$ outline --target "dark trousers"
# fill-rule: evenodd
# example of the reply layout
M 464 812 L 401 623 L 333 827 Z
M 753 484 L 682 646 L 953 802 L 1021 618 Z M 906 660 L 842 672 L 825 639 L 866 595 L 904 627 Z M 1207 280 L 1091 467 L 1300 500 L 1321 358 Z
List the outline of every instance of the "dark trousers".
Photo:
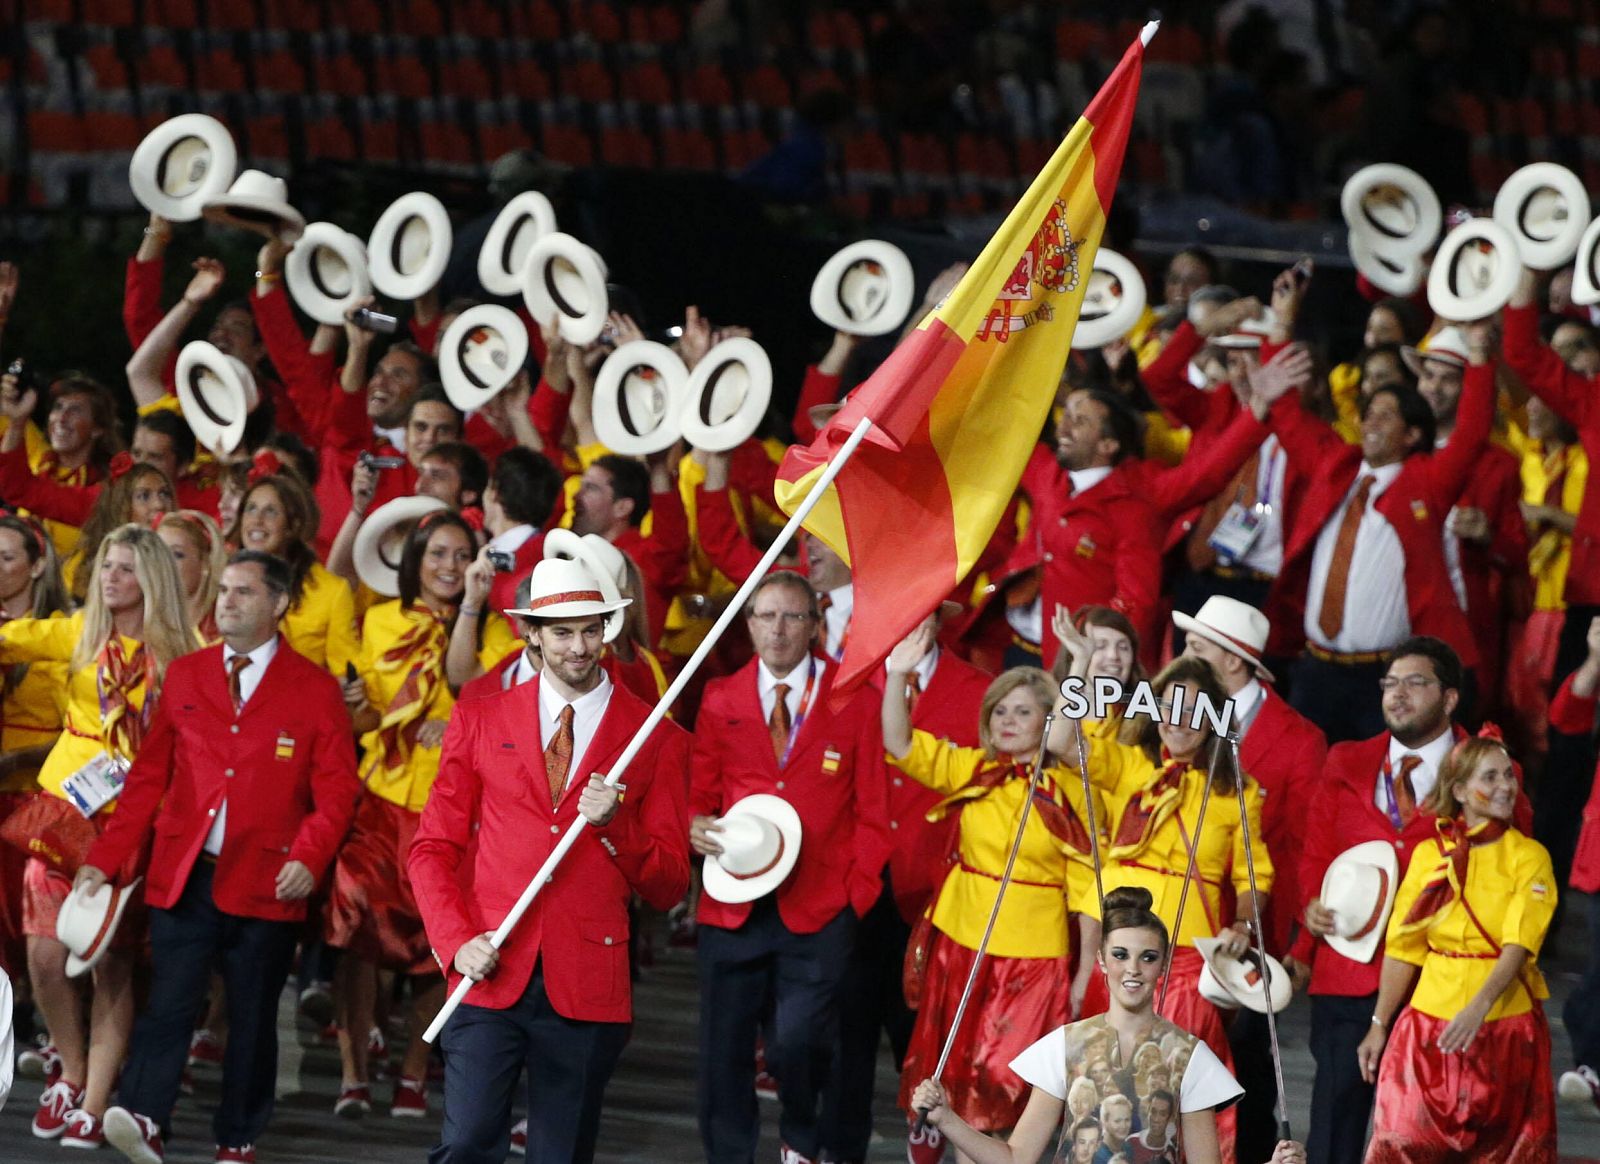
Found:
M 532 1164 L 586 1164 L 594 1159 L 604 1090 L 627 1043 L 632 1024 L 577 1021 L 558 1015 L 549 1000 L 540 963 L 519 1001 L 502 1011 L 463 1003 L 447 1023 L 440 1038 L 446 1069 L 444 1117 L 440 1143 L 428 1155 L 429 1164 L 497 1164 L 507 1159 L 513 1096 L 522 1068 L 527 1067 L 527 1160 Z
M 1197 572 L 1185 568 L 1175 577 L 1172 588 L 1173 610 L 1193 617 L 1208 598 L 1218 595 L 1229 597 L 1265 612 L 1268 595 L 1272 584 L 1270 579 L 1258 578 L 1248 571 L 1231 570 L 1227 576 L 1213 571 Z M 1173 655 L 1183 654 L 1187 633 L 1174 625 L 1171 638 Z
M 1600 894 L 1588 898 L 1588 957 L 1584 977 L 1568 998 L 1563 1008 L 1562 1019 L 1572 1044 L 1574 1063 L 1600 1070 Z
M 1312 995 L 1310 1047 L 1316 1064 L 1312 1101 L 1310 1129 L 1305 1141 L 1309 1164 L 1362 1164 L 1375 1089 L 1362 1080 L 1357 1058 L 1357 1049 L 1370 1028 L 1377 995 L 1355 997 Z
M 150 1118 L 169 1131 L 171 1111 L 177 1099 L 198 1006 L 207 993 L 213 966 L 219 966 L 225 989 L 229 1026 L 222 1067 L 221 1097 L 212 1125 L 218 1146 L 245 1146 L 258 1140 L 273 1112 L 278 1052 L 276 1027 L 279 999 L 287 979 L 298 932 L 298 924 L 227 915 L 215 906 L 212 891 L 214 864 L 198 861 L 178 902 L 172 908 L 150 910 L 150 933 L 153 962 L 149 1000 L 137 1023 L 119 1085 L 119 1105 Z
M 698 1091 L 699 1124 L 708 1164 L 751 1164 L 755 1159 L 761 1126 L 754 1088 L 754 1047 L 764 1011 L 772 1013 L 765 1051 L 768 1069 L 777 1080 L 782 1141 L 808 1159 L 819 1158 L 819 1105 L 838 1041 L 840 992 L 856 930 L 856 917 L 848 907 L 815 934 L 795 934 L 784 925 L 771 896 L 757 902 L 745 924 L 734 930 L 705 925 L 699 928 L 697 954 L 700 979 L 700 1075 Z
M 1597 759 L 1593 734 L 1568 735 L 1551 728 L 1547 730 L 1548 754 L 1537 795 L 1533 797 L 1535 808 L 1534 834 L 1549 851 L 1558 885 L 1567 884 L 1586 800 L 1591 789 Z M 1587 653 L 1585 638 L 1590 621 L 1600 614 L 1600 606 L 1572 606 L 1566 611 L 1560 636 L 1553 678 L 1552 694 L 1583 661 Z
M 1264 1014 L 1242 1007 L 1234 1013 L 1227 1032 L 1234 1061 L 1234 1076 L 1245 1090 L 1237 1105 L 1236 1159 L 1242 1162 L 1266 1161 L 1271 1158 L 1277 1144 L 1276 1083 L 1267 1018 Z
M 1385 730 L 1379 683 L 1387 669 L 1382 662 L 1348 664 L 1331 662 L 1306 653 L 1291 662 L 1291 706 L 1323 730 L 1329 744 L 1370 738 Z
M 882 1035 L 887 1034 L 896 1065 L 903 1061 L 916 1017 L 903 998 L 902 973 L 910 927 L 899 914 L 886 870 L 884 890 L 871 911 L 861 920 L 840 995 L 840 1035 L 832 1072 L 824 1090 L 819 1138 L 825 1160 L 857 1164 L 865 1160 L 872 1130 L 872 1108 L 878 1052 Z

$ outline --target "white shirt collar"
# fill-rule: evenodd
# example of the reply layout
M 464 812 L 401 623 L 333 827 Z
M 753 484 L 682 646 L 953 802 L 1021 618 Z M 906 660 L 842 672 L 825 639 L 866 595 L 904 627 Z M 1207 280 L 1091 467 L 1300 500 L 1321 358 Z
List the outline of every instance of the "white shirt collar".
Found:
M 1421 758 L 1421 769 L 1425 771 L 1427 788 L 1431 788 L 1437 777 L 1438 770 L 1454 744 L 1454 733 L 1452 725 L 1447 725 L 1438 737 L 1418 747 L 1408 748 L 1391 735 L 1388 756 L 1392 769 L 1397 771 L 1404 755 L 1415 754 Z M 1419 786 L 1416 790 L 1419 800 L 1427 791 Z M 1417 783 L 1414 776 L 1413 783 Z
M 384 428 L 374 424 L 373 429 L 376 436 L 387 441 L 395 448 L 404 454 L 406 448 L 406 429 L 404 425 L 394 428 Z
M 246 672 L 253 669 L 257 676 L 263 673 L 278 649 L 279 636 L 275 634 L 247 654 L 251 661 L 251 666 Z M 223 661 L 226 668 L 233 657 L 239 653 L 224 642 Z
M 520 654 L 516 663 L 507 669 L 509 677 L 505 685 L 506 689 L 518 686 L 530 681 L 538 672 L 530 659 L 528 651 L 525 647 Z
M 1375 493 L 1380 494 L 1392 484 L 1398 476 L 1403 467 L 1403 462 L 1397 462 L 1379 467 L 1372 467 L 1363 460 L 1358 472 L 1357 482 L 1352 484 L 1352 491 L 1361 477 L 1370 476 L 1376 478 L 1376 483 L 1374 487 Z
M 576 717 L 584 717 L 598 712 L 608 702 L 612 688 L 610 677 L 602 668 L 600 672 L 600 682 L 590 691 L 581 695 L 575 700 L 570 701 Z M 539 685 L 541 716 L 546 723 L 556 722 L 569 701 L 556 691 L 554 684 L 545 681 Z M 526 662 L 525 652 L 522 662 Z
M 494 537 L 487 543 L 487 548 L 498 551 L 514 553 L 522 548 L 524 544 L 538 533 L 538 527 L 525 523 L 513 527 Z
M 789 687 L 789 698 L 791 702 L 797 700 L 814 673 L 819 673 L 819 662 L 814 655 L 810 655 L 780 680 L 768 667 L 766 663 L 758 658 L 758 693 L 764 705 L 780 681 Z
M 1252 677 L 1232 698 L 1234 703 L 1236 722 L 1241 722 L 1247 726 L 1249 722 L 1259 710 L 1266 697 L 1265 688 L 1258 679 Z
M 830 601 L 830 610 L 839 610 L 848 611 L 853 609 L 853 581 L 819 594 L 819 598 L 825 595 Z
M 1100 466 L 1077 470 L 1068 470 L 1072 485 L 1074 494 L 1082 493 L 1105 480 L 1112 472 L 1112 466 Z

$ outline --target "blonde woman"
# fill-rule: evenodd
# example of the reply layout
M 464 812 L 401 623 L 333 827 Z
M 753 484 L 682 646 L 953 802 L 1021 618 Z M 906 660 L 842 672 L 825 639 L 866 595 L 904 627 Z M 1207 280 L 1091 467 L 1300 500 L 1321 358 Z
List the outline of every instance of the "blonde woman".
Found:
M 130 524 L 110 532 L 99 545 L 91 567 L 87 606 L 68 618 L 17 618 L 0 625 L 0 665 L 66 663 L 69 673 L 63 731 L 40 769 L 41 824 L 87 816 L 98 832 L 115 797 L 102 803 L 79 774 L 88 765 L 107 757 L 123 770 L 137 753 L 153 713 L 167 665 L 198 646 L 173 555 L 150 527 Z M 30 858 L 25 873 L 23 913 L 35 997 L 62 1062 L 61 1078 L 43 1092 L 33 1124 L 34 1135 L 79 1147 L 96 1147 L 103 1139 L 100 1123 L 125 1052 L 133 1021 L 133 953 L 143 936 L 142 910 L 135 902 L 117 933 L 116 943 L 91 973 L 88 1030 L 84 1030 L 81 984 L 66 978 L 67 949 L 55 938 L 56 916 L 69 891 L 80 853 L 67 855 L 70 868 L 49 865 L 39 857 Z
M 83 526 L 76 550 L 63 563 L 63 573 L 72 596 L 80 604 L 85 603 L 96 579 L 92 571 L 85 568 L 95 559 L 99 544 L 112 531 L 128 523 L 149 527 L 160 515 L 176 509 L 174 486 L 161 469 L 151 464 L 133 462 L 127 453 L 119 453 L 112 462 L 107 481 L 101 489 Z
M 155 522 L 156 533 L 172 553 L 186 598 L 187 609 L 203 644 L 208 645 L 221 639 L 215 624 L 215 603 L 227 552 L 221 533 L 215 521 L 210 516 L 195 510 L 181 510 L 159 515 Z

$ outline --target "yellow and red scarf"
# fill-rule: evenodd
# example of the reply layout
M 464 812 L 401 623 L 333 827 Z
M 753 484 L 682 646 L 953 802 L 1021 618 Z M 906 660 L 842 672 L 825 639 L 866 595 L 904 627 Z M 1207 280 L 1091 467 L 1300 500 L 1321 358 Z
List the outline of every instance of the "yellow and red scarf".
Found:
M 398 778 L 406 767 L 419 730 L 437 689 L 444 679 L 444 659 L 448 641 L 445 618 L 418 601 L 411 608 L 412 624 L 400 638 L 379 657 L 374 668 L 379 674 L 405 672 L 405 676 L 382 716 L 377 730 L 378 744 L 371 752 L 363 779 L 368 782 L 378 775 L 384 780 Z
M 159 679 L 156 659 L 143 643 L 138 644 L 130 655 L 125 656 L 120 635 L 113 634 L 96 656 L 96 676 L 101 722 L 100 739 L 109 753 L 131 759 L 136 756 L 153 713 L 159 692 Z M 136 710 L 132 705 L 131 696 L 142 684 L 144 691 L 143 706 Z
M 1147 848 L 1158 831 L 1177 812 L 1183 798 L 1183 780 L 1191 765 L 1187 762 L 1172 759 L 1163 747 L 1162 754 L 1164 766 L 1158 778 L 1131 798 L 1123 811 L 1109 850 L 1112 858 L 1137 857 Z
M 1463 817 L 1439 818 L 1437 828 L 1441 843 L 1441 857 L 1406 916 L 1397 927 L 1398 933 L 1410 933 L 1425 929 L 1462 895 L 1468 869 L 1471 849 L 1492 843 L 1502 837 L 1509 827 L 1504 821 L 1490 820 L 1469 830 Z
M 1088 855 L 1092 850 L 1088 830 L 1075 812 L 1064 790 L 1051 776 L 1047 768 L 1033 794 L 1034 810 L 1051 834 L 1078 854 Z M 926 820 L 937 822 L 966 804 L 983 798 L 1012 779 L 1030 780 L 1031 765 L 1009 757 L 986 760 L 980 764 L 971 780 L 955 793 L 941 801 L 926 813 Z

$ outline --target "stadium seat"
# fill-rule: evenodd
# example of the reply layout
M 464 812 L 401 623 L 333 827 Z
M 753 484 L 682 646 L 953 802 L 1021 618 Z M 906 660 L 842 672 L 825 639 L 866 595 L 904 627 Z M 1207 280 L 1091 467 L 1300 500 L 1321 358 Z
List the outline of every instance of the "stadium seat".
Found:
M 565 35 L 560 14 L 549 0 L 536 0 L 531 4 L 513 4 L 508 7 L 512 36 L 518 40 L 529 40 L 537 43 L 552 44 L 562 40 Z
M 571 61 L 557 68 L 558 90 L 561 95 L 574 97 L 586 104 L 598 104 L 615 100 L 615 86 L 609 71 L 601 60 L 589 57 Z
M 197 55 L 195 62 L 195 87 L 203 92 L 242 93 L 251 91 L 242 66 L 230 48 L 215 48 L 205 53 Z
M 127 66 L 110 41 L 89 44 L 81 59 L 87 69 L 94 89 L 104 91 L 126 90 L 130 87 Z
M 250 117 L 246 123 L 247 145 L 241 142 L 241 153 L 246 153 L 255 163 L 263 160 L 286 161 L 291 157 L 286 121 L 282 114 L 268 113 Z
M 480 59 L 475 55 L 465 54 L 440 63 L 440 91 L 442 95 L 473 100 L 484 100 L 493 96 L 493 87 L 488 73 Z
M 741 79 L 741 92 L 746 100 L 754 101 L 763 110 L 774 110 L 791 107 L 793 103 L 793 95 L 788 81 L 775 65 L 766 63 L 747 71 Z
M 139 87 L 143 90 L 154 88 L 189 89 L 189 72 L 172 44 L 163 42 L 148 46 L 145 52 L 136 57 L 136 67 Z
M 438 0 L 395 0 L 389 9 L 392 29 L 395 33 L 421 38 L 441 38 L 446 34 L 447 28 L 445 17 Z
M 146 24 L 170 30 L 184 29 L 189 31 L 199 27 L 199 11 L 198 0 L 146 0 L 144 20 Z
M 634 62 L 621 70 L 620 89 L 623 98 L 655 107 L 667 106 L 673 103 L 675 99 L 671 77 L 658 59 L 648 59 Z
M 135 25 L 136 15 L 134 0 L 81 0 L 81 22 L 88 26 L 100 26 L 122 28 Z
M 698 66 L 684 78 L 683 89 L 685 99 L 707 108 L 731 105 L 734 99 L 732 87 L 725 72 L 719 64 L 705 63 Z

